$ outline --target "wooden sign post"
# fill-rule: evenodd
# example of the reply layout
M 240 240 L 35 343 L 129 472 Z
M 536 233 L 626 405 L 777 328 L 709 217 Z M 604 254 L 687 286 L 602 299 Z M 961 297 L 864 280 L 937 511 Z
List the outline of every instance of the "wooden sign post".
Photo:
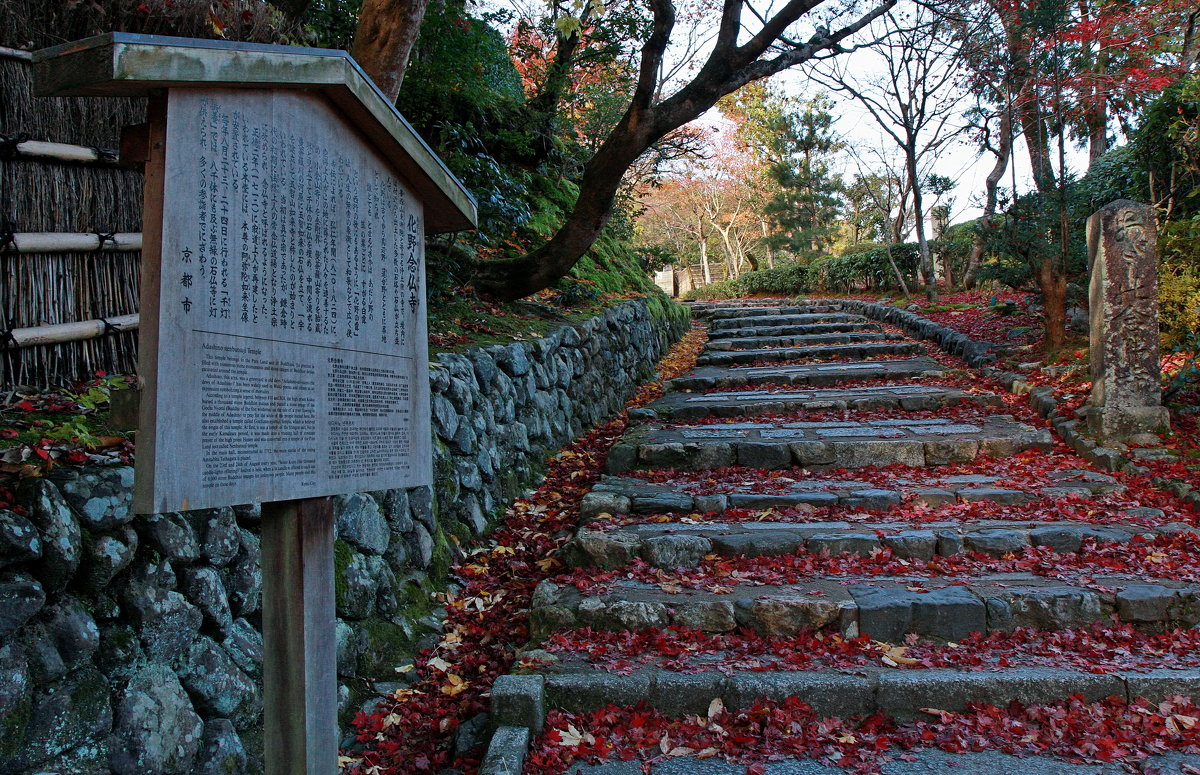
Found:
M 469 195 L 344 52 L 130 35 L 114 33 L 36 53 L 35 84 L 44 95 L 146 95 L 151 98 L 142 151 L 146 174 L 141 283 L 140 370 L 142 384 L 134 506 L 140 514 L 263 503 L 262 544 L 266 772 L 275 775 L 336 772 L 336 688 L 332 494 L 432 484 L 423 236 L 474 226 L 475 206 Z

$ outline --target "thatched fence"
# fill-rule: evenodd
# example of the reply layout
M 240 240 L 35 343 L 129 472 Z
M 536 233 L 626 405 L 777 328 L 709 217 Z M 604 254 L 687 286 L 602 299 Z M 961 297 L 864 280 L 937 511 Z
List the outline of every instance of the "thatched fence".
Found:
M 142 172 L 121 167 L 117 156 L 121 127 L 145 121 L 145 100 L 101 98 L 37 98 L 32 95 L 29 58 L 24 52 L 0 48 L 0 328 L 1 388 L 63 384 L 92 377 L 98 370 L 128 374 L 136 369 L 136 332 L 130 330 L 129 316 L 138 313 L 140 251 L 129 250 L 141 228 Z M 56 332 L 78 332 L 86 338 L 44 344 Z M 75 149 L 51 146 L 46 143 L 67 144 Z

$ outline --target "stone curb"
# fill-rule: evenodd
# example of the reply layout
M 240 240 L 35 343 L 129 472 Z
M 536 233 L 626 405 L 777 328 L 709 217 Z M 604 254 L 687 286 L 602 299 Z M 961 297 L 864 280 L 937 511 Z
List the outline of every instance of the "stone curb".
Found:
M 642 480 L 606 476 L 583 497 L 580 506 L 580 520 L 582 524 L 602 514 L 723 513 L 730 509 L 754 509 L 833 506 L 860 507 L 875 509 L 899 505 L 907 494 L 914 493 L 916 502 L 934 507 L 950 503 L 988 500 L 1003 504 L 1019 504 L 1041 497 L 1060 497 L 1074 495 L 1085 497 L 1121 492 L 1124 488 L 1105 474 L 1085 472 L 1093 477 L 1065 478 L 1059 484 L 1043 487 L 1036 493 L 997 486 L 998 477 L 960 477 L 969 481 L 955 482 L 944 479 L 930 484 L 903 485 L 894 489 L 878 487 L 866 482 L 815 481 L 828 486 L 798 488 L 789 492 L 775 493 L 737 492 L 691 495 L 666 485 L 656 485 Z
M 852 332 L 850 333 L 806 333 L 787 335 L 753 334 L 735 337 L 721 337 L 709 340 L 705 346 L 705 352 L 723 352 L 775 348 L 794 348 L 810 346 L 860 344 L 898 343 L 903 341 L 902 335 L 879 332 Z
M 709 343 L 733 339 L 762 336 L 771 337 L 788 337 L 814 334 L 857 333 L 875 333 L 882 332 L 882 325 L 868 321 L 857 323 L 817 323 L 786 325 L 775 324 L 734 328 L 721 328 L 709 331 Z
M 918 591 L 909 586 L 920 579 L 901 576 L 873 577 L 844 585 L 840 579 L 807 579 L 788 584 L 764 586 L 738 584 L 725 595 L 694 589 L 670 591 L 642 582 L 619 582 L 593 594 L 543 581 L 535 589 L 530 612 L 531 637 L 537 641 L 558 630 L 584 627 L 613 632 L 681 627 L 721 634 L 745 627 L 767 637 L 787 637 L 805 630 L 826 631 L 850 638 L 864 634 L 881 641 L 901 643 L 908 634 L 955 642 L 975 632 L 1009 632 L 1019 627 L 1055 630 L 1114 620 L 1140 626 L 1192 626 L 1200 621 L 1200 587 L 1170 580 L 1096 577 L 1105 588 L 1089 588 L 1023 574 L 991 574 L 964 584 L 926 579 Z
M 696 366 L 726 366 L 768 362 L 784 365 L 792 361 L 809 359 L 828 360 L 839 358 L 867 359 L 882 355 L 915 355 L 921 353 L 921 346 L 914 342 L 892 342 L 837 344 L 791 347 L 783 349 L 763 349 L 733 350 L 726 352 L 708 350 L 697 358 Z
M 1022 392 L 1023 375 L 995 368 L 996 350 L 994 343 L 978 342 L 965 335 L 910 312 L 895 307 L 857 300 L 843 300 L 844 308 L 855 310 L 871 319 L 896 324 L 915 336 L 938 343 L 942 348 L 962 358 L 971 367 L 980 369 L 985 375 L 998 380 L 1012 393 Z M 1086 460 L 1107 470 L 1135 474 L 1144 474 L 1149 472 L 1120 450 L 1103 446 L 1079 431 L 1080 422 L 1057 411 L 1058 404 L 1050 387 L 1036 387 L 1029 390 L 1032 407 L 1055 428 L 1065 443 Z M 1200 506 L 1200 492 L 1181 480 L 1156 476 L 1153 484 L 1193 505 Z M 828 300 L 816 300 L 813 304 L 828 304 Z
M 547 708 L 579 713 L 593 711 L 610 704 L 625 705 L 644 700 L 652 708 L 673 716 L 704 715 L 713 699 L 720 697 L 729 710 L 744 710 L 761 698 L 778 701 L 788 697 L 800 697 L 822 716 L 843 717 L 883 712 L 899 719 L 928 716 L 920 711 L 925 707 L 960 713 L 972 701 L 1001 707 L 1015 700 L 1024 704 L 1057 702 L 1071 695 L 1080 694 L 1089 702 L 1116 696 L 1128 702 L 1141 697 L 1156 703 L 1174 694 L 1200 696 L 1200 669 L 1126 671 L 1095 675 L 1074 668 L 1016 667 L 991 670 L 964 671 L 951 668 L 863 669 L 853 674 L 836 670 L 735 672 L 732 676 L 713 670 L 696 673 L 679 673 L 650 667 L 628 676 L 596 671 L 545 675 Z
M 524 762 L 530 746 L 532 734 L 528 727 L 504 726 L 496 729 L 493 735 L 484 759 L 478 771 L 478 775 L 519 775 L 523 772 Z
M 951 556 L 967 552 L 980 552 L 998 557 L 1030 547 L 1047 546 L 1060 553 L 1081 552 L 1084 541 L 1091 539 L 1099 543 L 1128 543 L 1135 535 L 1152 536 L 1194 531 L 1179 525 L 1151 529 L 1130 525 L 1071 523 L 1024 523 L 1014 522 L 965 526 L 938 524 L 857 525 L 844 522 L 814 523 L 751 522 L 707 525 L 660 523 L 629 525 L 615 531 L 580 529 L 558 554 L 568 567 L 613 570 L 625 567 L 640 557 L 653 567 L 670 570 L 695 568 L 708 555 L 727 557 L 766 557 L 790 554 L 829 552 L 833 557 L 845 553 L 867 557 L 887 547 L 900 559 L 926 561 L 938 556 Z

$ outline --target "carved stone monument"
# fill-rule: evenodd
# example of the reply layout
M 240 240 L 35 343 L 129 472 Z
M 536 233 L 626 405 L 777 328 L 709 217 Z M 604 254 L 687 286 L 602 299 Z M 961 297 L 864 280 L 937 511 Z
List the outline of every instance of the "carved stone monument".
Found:
M 1091 215 L 1087 224 L 1090 276 L 1090 362 L 1093 385 L 1088 416 L 1089 428 L 1102 439 L 1150 445 L 1159 441 L 1157 434 L 1170 428 L 1168 412 L 1161 404 L 1160 353 L 1157 280 L 1156 217 L 1152 206 L 1118 199 Z
M 121 159 L 145 164 L 139 371 L 142 385 L 134 505 L 140 514 L 263 502 L 262 538 L 265 744 L 267 775 L 333 775 L 337 770 L 332 507 L 327 495 L 432 484 L 423 236 L 473 227 L 476 215 L 474 201 L 345 52 L 112 33 L 36 53 L 35 84 L 42 95 L 144 95 L 150 98 L 147 124 L 125 134 Z

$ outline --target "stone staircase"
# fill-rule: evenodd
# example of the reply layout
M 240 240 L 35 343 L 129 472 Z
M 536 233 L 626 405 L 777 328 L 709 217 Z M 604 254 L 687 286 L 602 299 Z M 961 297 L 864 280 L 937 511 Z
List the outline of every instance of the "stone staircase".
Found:
M 492 701 L 499 739 L 520 746 L 522 728 L 538 733 L 549 709 L 582 714 L 610 706 L 706 717 L 716 700 L 729 711 L 798 697 L 820 717 L 848 718 L 883 713 L 900 722 L 965 711 L 971 702 L 1003 707 L 1065 701 L 1200 696 L 1200 656 L 1163 668 L 1153 654 L 1127 654 L 1128 667 L 1089 671 L 1049 650 L 980 651 L 969 667 L 952 666 L 970 646 L 1014 634 L 1066 638 L 1058 653 L 1070 653 L 1072 634 L 1093 627 L 1128 627 L 1145 634 L 1200 624 L 1200 578 L 1174 571 L 1168 557 L 1198 548 L 1195 513 L 1182 503 L 1145 505 L 1119 477 L 1095 471 L 1063 447 L 1041 423 L 1012 409 L 1005 399 L 924 354 L 925 347 L 825 301 L 816 305 L 706 304 L 693 309 L 710 327 L 710 343 L 694 371 L 669 383 L 670 392 L 646 409 L 609 453 L 605 475 L 581 503 L 579 529 L 559 554 L 566 569 L 538 586 L 530 607 L 532 643 L 518 671 L 496 682 Z M 996 751 L 950 756 L 934 748 L 886 764 L 881 773 L 1116 773 L 1124 769 L 1017 758 Z M 747 767 L 683 752 L 651 766 L 653 775 L 733 775 Z M 1200 773 L 1200 755 L 1169 754 L 1146 760 L 1144 772 Z M 846 772 L 812 760 L 790 758 L 753 771 L 774 775 Z M 866 655 L 849 667 L 834 658 L 795 656 L 796 638 Z M 641 764 L 612 760 L 568 768 L 584 775 L 634 775 Z M 674 650 L 644 653 L 633 643 L 651 632 L 680 633 Z M 786 360 L 832 358 L 847 352 L 849 360 L 789 366 Z M 903 657 L 911 648 L 939 655 L 925 662 Z M 491 766 L 515 761 L 494 744 Z M 1141 552 L 1148 560 L 1136 569 L 1122 552 Z M 586 644 L 608 638 L 603 660 Z M 689 648 L 708 637 L 718 646 Z M 730 366 L 745 356 L 754 368 Z

